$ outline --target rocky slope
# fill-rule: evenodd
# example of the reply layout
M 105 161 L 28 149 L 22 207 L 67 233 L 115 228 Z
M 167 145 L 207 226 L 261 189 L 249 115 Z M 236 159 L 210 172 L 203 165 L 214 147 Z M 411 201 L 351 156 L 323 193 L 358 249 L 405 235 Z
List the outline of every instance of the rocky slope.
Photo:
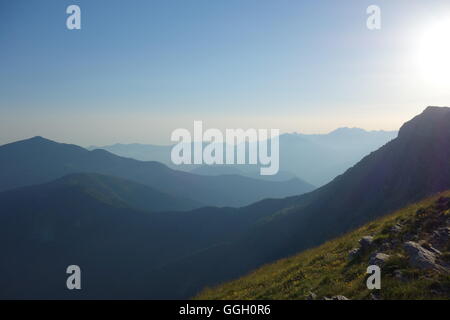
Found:
M 321 246 L 264 267 L 245 277 L 212 289 L 206 289 L 196 298 L 203 299 L 331 299 L 335 300 L 356 299 L 450 299 L 450 191 L 430 198 L 375 221 L 341 237 L 328 242 Z M 366 280 L 368 276 L 366 272 L 369 265 L 378 265 L 381 270 L 381 290 L 367 290 Z

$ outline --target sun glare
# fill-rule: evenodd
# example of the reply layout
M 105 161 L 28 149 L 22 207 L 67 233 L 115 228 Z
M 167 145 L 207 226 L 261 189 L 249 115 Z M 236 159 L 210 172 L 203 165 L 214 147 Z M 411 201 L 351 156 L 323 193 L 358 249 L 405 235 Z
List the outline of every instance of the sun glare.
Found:
M 417 57 L 418 66 L 422 76 L 428 82 L 436 86 L 450 88 L 450 16 L 448 19 L 436 22 L 424 30 L 419 36 L 418 42 L 419 46 Z

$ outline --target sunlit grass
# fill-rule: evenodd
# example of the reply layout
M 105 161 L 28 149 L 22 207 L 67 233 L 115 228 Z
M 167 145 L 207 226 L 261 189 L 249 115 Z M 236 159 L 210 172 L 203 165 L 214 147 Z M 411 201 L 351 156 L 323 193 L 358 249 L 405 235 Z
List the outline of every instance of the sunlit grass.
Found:
M 310 292 L 314 292 L 318 298 L 336 295 L 343 295 L 352 299 L 369 299 L 372 292 L 366 288 L 366 271 L 369 255 L 367 254 L 350 262 L 348 258 L 348 251 L 358 246 L 358 242 L 361 237 L 367 235 L 374 235 L 376 242 L 388 237 L 387 231 L 399 221 L 413 221 L 416 211 L 420 208 L 425 208 L 431 205 L 441 196 L 450 196 L 450 191 L 429 198 L 419 203 L 410 206 L 365 225 L 356 230 L 315 248 L 303 252 L 299 254 L 262 267 L 255 271 L 241 278 L 216 287 L 203 290 L 195 299 L 305 299 Z M 400 249 L 394 249 L 390 254 L 391 258 L 382 271 L 382 286 L 380 293 L 384 299 L 435 299 L 446 298 L 433 293 L 432 287 L 437 285 L 450 288 L 450 279 L 449 275 L 430 273 L 409 268 L 407 262 Z M 402 281 L 392 276 L 393 269 L 401 269 L 409 277 L 409 281 Z

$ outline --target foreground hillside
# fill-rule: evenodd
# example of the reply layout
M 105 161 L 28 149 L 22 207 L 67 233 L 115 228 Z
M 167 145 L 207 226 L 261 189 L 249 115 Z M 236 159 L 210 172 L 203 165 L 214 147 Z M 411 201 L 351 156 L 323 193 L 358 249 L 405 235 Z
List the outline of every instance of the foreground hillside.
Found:
M 201 299 L 322 299 L 337 296 L 344 296 L 350 299 L 450 299 L 450 190 L 365 225 L 357 230 L 297 255 L 263 267 L 247 276 L 212 289 L 206 289 L 196 298 Z M 366 269 L 369 264 L 379 264 L 382 273 L 381 290 L 368 290 L 366 286 Z

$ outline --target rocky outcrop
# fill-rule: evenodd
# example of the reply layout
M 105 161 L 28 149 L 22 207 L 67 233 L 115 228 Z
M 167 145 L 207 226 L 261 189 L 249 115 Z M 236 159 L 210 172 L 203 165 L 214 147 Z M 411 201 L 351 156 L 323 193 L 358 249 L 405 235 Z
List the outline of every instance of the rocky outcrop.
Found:
M 430 242 L 433 246 L 437 248 L 442 249 L 446 247 L 450 240 L 450 227 L 441 227 L 433 232 L 430 238 Z
M 437 263 L 437 258 L 438 254 L 437 252 L 433 252 L 425 248 L 418 243 L 413 241 L 409 241 L 404 244 L 404 248 L 409 257 L 409 263 L 414 267 L 421 269 L 431 269 L 441 271 L 445 271 L 445 268 Z
M 379 253 L 375 253 L 370 257 L 369 261 L 369 265 L 376 265 L 380 267 L 382 267 L 388 261 L 390 257 L 389 255 L 384 253 L 378 252 Z

